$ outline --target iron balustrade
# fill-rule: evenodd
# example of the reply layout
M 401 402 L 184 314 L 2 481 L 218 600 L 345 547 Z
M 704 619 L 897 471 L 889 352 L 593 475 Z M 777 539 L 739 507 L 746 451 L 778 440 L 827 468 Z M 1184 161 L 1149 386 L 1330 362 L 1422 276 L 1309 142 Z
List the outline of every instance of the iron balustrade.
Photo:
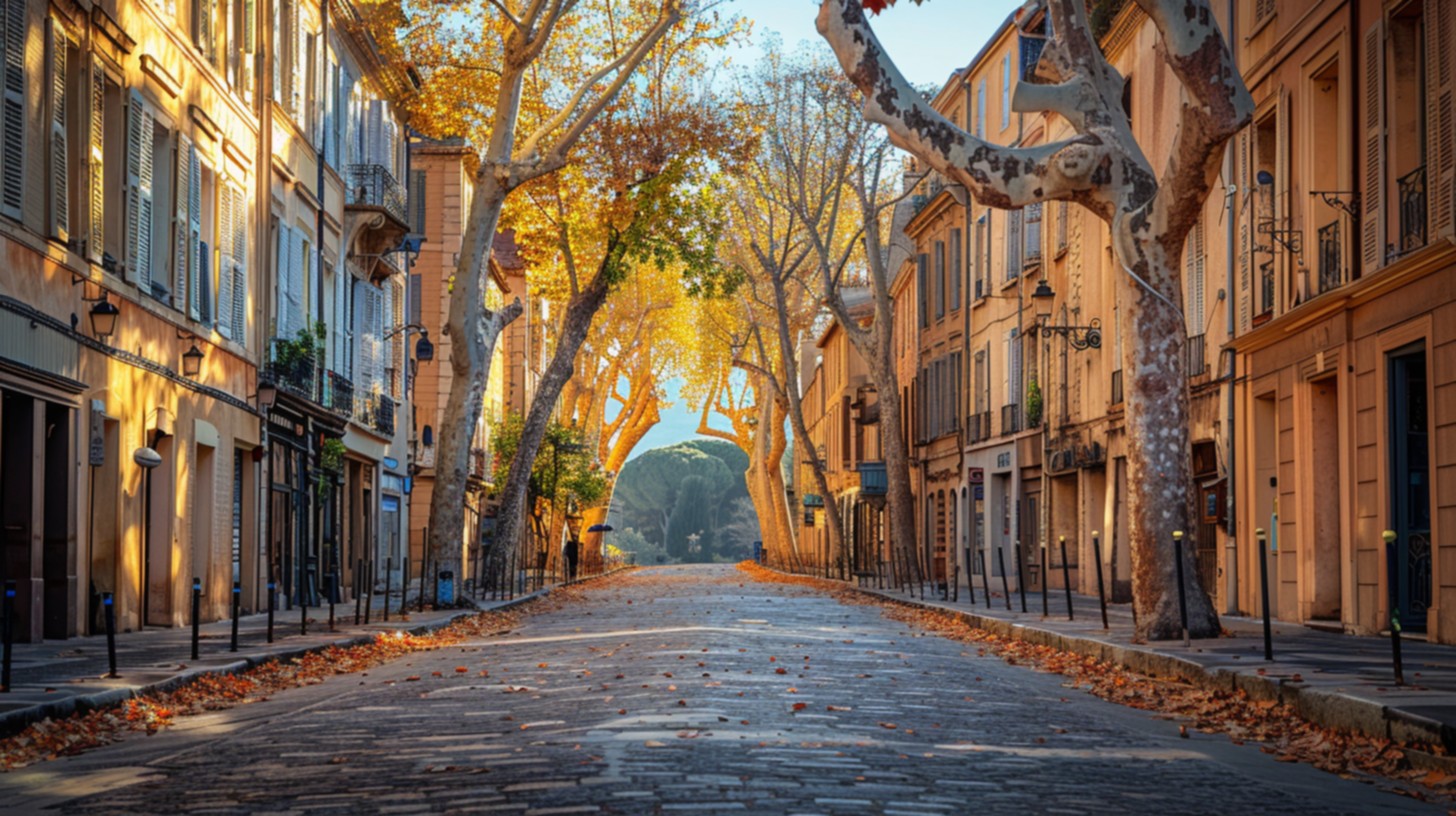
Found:
M 1001 431 L 1002 435 L 1008 435 L 1016 433 L 1021 430 L 1021 406 L 1017 404 L 1001 406 Z
M 326 370 L 324 380 L 322 398 L 323 407 L 330 409 L 342 417 L 352 416 L 354 412 L 354 385 L 351 380 L 332 370 Z
M 1400 238 L 1399 251 L 1403 253 L 1425 246 L 1427 242 L 1426 228 L 1427 214 L 1426 167 L 1422 166 L 1401 177 L 1398 181 Z
M 1318 229 L 1318 287 L 1317 294 L 1323 294 L 1344 284 L 1344 275 L 1339 221 L 1336 220 Z
M 387 436 L 393 436 L 395 429 L 396 402 L 390 397 L 382 394 L 376 397 L 376 409 L 374 413 L 374 429 Z
M 384 165 L 374 164 L 354 164 L 347 167 L 348 193 L 348 204 L 357 206 L 376 207 L 384 209 L 401 222 L 407 223 L 406 191 Z
M 1187 337 L 1188 377 L 1200 376 L 1207 373 L 1206 335 L 1200 334 Z
M 281 390 L 298 397 L 311 401 L 317 401 L 319 368 L 316 353 L 303 346 L 300 341 L 282 337 L 275 337 L 270 340 L 269 360 L 266 366 L 265 377 L 272 382 Z

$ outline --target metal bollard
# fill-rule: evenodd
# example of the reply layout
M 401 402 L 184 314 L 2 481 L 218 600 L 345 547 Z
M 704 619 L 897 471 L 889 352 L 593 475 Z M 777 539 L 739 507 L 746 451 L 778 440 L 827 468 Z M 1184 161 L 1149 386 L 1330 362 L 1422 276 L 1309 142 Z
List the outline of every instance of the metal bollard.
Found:
M 410 572 L 411 568 L 410 560 L 407 556 L 402 559 L 401 578 L 401 601 L 399 609 L 400 615 L 407 618 L 408 605 L 407 598 Z
M 356 563 L 353 578 L 353 591 L 355 598 L 354 625 L 358 626 L 361 622 L 362 610 L 362 577 L 364 570 L 363 563 L 363 559 L 356 559 Z
M 1184 532 L 1174 530 L 1173 535 L 1176 566 L 1176 574 L 1178 585 L 1180 618 L 1185 646 L 1191 646 L 1188 623 L 1183 555 L 1183 540 Z
M 1397 686 L 1404 686 L 1403 665 L 1401 653 L 1401 627 L 1399 617 L 1399 591 L 1397 579 L 1398 565 L 1397 533 L 1392 530 L 1385 530 L 1382 535 L 1386 551 L 1386 568 L 1390 615 L 1390 628 L 1394 681 Z
M 959 562 L 952 558 L 951 561 L 951 576 L 948 582 L 947 590 L 948 600 L 952 603 L 958 602 L 959 588 Z
M 268 597 L 267 608 L 267 634 L 266 641 L 270 644 L 274 642 L 274 622 L 276 598 L 276 583 L 271 576 L 271 569 L 270 572 L 270 579 L 267 584 L 267 593 Z
M 364 624 L 368 625 L 371 621 L 372 597 L 373 597 L 374 585 L 373 575 L 374 571 L 374 563 L 366 559 L 364 573 L 365 589 L 364 612 Z
M 330 632 L 336 631 L 336 605 L 337 595 L 340 579 L 336 565 L 329 573 L 329 585 L 328 589 L 329 611 L 328 627 Z
M 200 577 L 195 577 L 192 588 L 191 623 L 191 660 L 199 660 L 200 620 L 201 582 Z
M 1269 597 L 1269 580 L 1267 558 L 1267 537 L 1264 528 L 1257 528 L 1255 532 L 1257 541 L 1259 560 L 1262 601 L 1263 631 L 1264 643 L 1264 656 L 1266 661 L 1273 661 L 1271 615 Z
M 1105 630 L 1110 629 L 1107 611 L 1105 587 L 1099 534 L 1096 530 L 1091 533 L 1096 568 L 1098 595 L 1102 622 Z
M 422 557 L 421 564 L 421 570 L 419 582 L 418 612 L 423 613 L 425 605 L 425 589 L 426 575 L 428 571 L 428 559 Z
M 300 620 L 300 634 L 307 636 L 309 602 L 308 589 L 306 586 L 299 586 L 299 595 L 301 615 Z
M 383 613 L 383 620 L 388 623 L 389 617 L 390 601 L 392 566 L 392 557 L 387 557 L 386 562 L 385 587 Z
M 235 581 L 232 588 L 231 599 L 232 603 L 230 652 L 238 651 L 238 637 L 241 601 L 242 590 L 240 581 Z M 272 630 L 271 589 L 270 591 L 269 634 L 269 641 L 272 641 Z
M 115 623 L 114 600 L 113 594 L 105 591 L 103 598 L 104 622 L 106 633 L 109 671 L 107 676 L 111 678 L 118 678 L 115 642 Z
M 1014 559 L 1018 577 L 1018 588 L 1020 599 L 1021 613 L 1027 613 L 1026 587 L 1020 545 L 1015 548 Z
M 1068 609 L 1069 621 L 1074 620 L 1072 589 L 1070 584 L 1069 569 L 1066 547 L 1066 541 L 1065 536 L 1059 536 L 1059 544 L 1061 564 L 1064 580 L 1064 591 Z
M 998 547 L 997 552 L 997 559 L 1000 570 L 1006 607 L 1007 611 L 1012 611 L 1011 596 L 1009 591 L 1008 576 L 1004 560 L 1005 547 Z
M 987 609 L 991 609 L 991 598 L 989 586 L 989 573 L 985 556 L 985 550 L 979 551 L 979 561 L 982 573 L 983 581 L 983 592 Z
M 968 578 L 967 582 L 968 588 L 968 601 L 973 607 L 976 603 L 974 589 L 974 582 L 973 555 L 971 546 L 966 546 L 964 549 L 968 572 Z
M 3 656 L 0 656 L 0 690 L 7 693 L 11 691 L 11 676 L 13 649 L 16 584 L 14 580 L 6 580 L 4 586 L 3 611 Z
M 1049 586 L 1048 557 L 1047 548 L 1044 544 L 1040 549 L 1041 571 L 1041 585 L 1042 605 L 1043 609 L 1042 614 L 1044 618 L 1049 616 L 1049 603 L 1048 592 Z

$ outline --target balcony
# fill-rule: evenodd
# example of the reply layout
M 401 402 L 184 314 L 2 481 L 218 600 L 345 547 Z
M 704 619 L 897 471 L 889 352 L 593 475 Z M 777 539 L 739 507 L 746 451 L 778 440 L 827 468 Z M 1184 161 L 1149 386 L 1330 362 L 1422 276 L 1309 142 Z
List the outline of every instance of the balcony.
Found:
M 1111 375 L 1110 392 L 1110 403 L 1115 406 L 1124 403 L 1124 381 L 1122 368 L 1113 371 Z
M 382 394 L 367 394 L 355 399 L 354 421 L 358 424 L 386 436 L 393 436 L 395 429 L 395 416 L 396 402 L 391 398 Z
M 1339 221 L 1337 220 L 1322 227 L 1317 231 L 1318 239 L 1318 254 L 1317 265 L 1318 282 L 1317 294 L 1323 294 L 1341 286 L 1345 282 Z
M 860 490 L 862 495 L 869 496 L 883 496 L 887 494 L 888 484 L 887 470 L 884 461 L 876 461 L 872 462 L 861 462 L 857 465 L 860 478 Z
M 319 368 L 315 350 L 307 346 L 306 342 L 282 337 L 275 337 L 270 340 L 269 360 L 265 368 L 265 378 L 273 382 L 282 391 L 305 400 L 317 401 Z
M 1399 203 L 1399 252 L 1403 254 L 1422 247 L 1426 245 L 1427 204 L 1426 169 L 1422 166 L 1400 178 L 1397 183 Z
M 1261 317 L 1271 315 L 1274 309 L 1275 289 L 1273 262 L 1266 262 L 1260 266 L 1259 277 L 1259 294 L 1257 316 Z
M 974 444 L 988 439 L 992 436 L 991 429 L 990 410 L 968 416 L 968 429 L 970 442 Z
M 1187 347 L 1186 345 L 1188 377 L 1197 377 L 1206 374 L 1208 370 L 1207 360 L 1206 335 L 1200 334 L 1187 337 Z
M 354 164 L 347 167 L 348 205 L 382 209 L 403 223 L 407 223 L 406 194 L 404 189 L 385 166 L 374 164 Z
M 323 406 L 346 418 L 354 415 L 354 385 L 351 380 L 331 370 L 326 370 L 323 382 L 322 399 Z
M 1001 431 L 1002 435 L 1010 435 L 1021 431 L 1021 406 L 1018 404 L 1004 405 L 1001 410 Z

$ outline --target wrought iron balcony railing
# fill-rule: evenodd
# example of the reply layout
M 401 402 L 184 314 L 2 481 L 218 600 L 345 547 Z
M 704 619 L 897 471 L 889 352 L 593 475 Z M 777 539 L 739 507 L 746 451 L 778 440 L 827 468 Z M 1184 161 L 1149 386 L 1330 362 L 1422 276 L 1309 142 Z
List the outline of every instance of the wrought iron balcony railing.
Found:
M 1318 229 L 1318 285 L 1317 294 L 1322 294 L 1339 287 L 1345 282 L 1339 221 L 1336 220 Z
M 382 208 L 402 222 L 407 222 L 406 192 L 385 166 L 376 164 L 354 164 L 347 167 L 348 197 L 347 203 L 351 205 Z
M 1208 368 L 1207 361 L 1206 335 L 1200 334 L 1187 337 L 1187 347 L 1186 345 L 1188 377 L 1196 377 L 1207 373 Z
M 1403 176 L 1397 181 L 1399 200 L 1399 225 L 1400 229 L 1399 250 L 1403 253 L 1425 246 L 1427 242 L 1426 224 L 1427 220 L 1427 201 L 1426 168 L 1422 166 Z
M 374 426 L 377 431 L 387 436 L 392 436 L 395 431 L 395 423 L 396 403 L 391 397 L 381 394 L 376 397 L 376 403 L 374 415 Z
M 1001 414 L 1001 431 L 1002 435 L 1008 435 L 1016 433 L 1021 430 L 1021 420 L 1022 416 L 1020 404 L 1002 405 Z
M 319 368 L 318 351 L 307 345 L 305 341 L 283 337 L 275 337 L 270 340 L 270 348 L 268 362 L 265 368 L 265 377 L 272 382 L 281 390 L 294 396 L 317 402 Z
M 331 370 L 326 370 L 323 382 L 322 405 L 343 417 L 351 417 L 354 413 L 354 385 L 351 380 Z

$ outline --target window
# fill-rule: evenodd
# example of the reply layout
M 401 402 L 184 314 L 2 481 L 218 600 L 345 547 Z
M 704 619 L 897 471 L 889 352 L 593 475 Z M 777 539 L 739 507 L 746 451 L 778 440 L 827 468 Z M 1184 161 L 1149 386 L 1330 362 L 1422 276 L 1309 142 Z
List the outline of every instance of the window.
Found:
M 216 317 L 218 330 L 222 335 L 242 344 L 246 344 L 247 311 L 248 227 L 248 204 L 242 186 L 229 182 L 220 186 L 218 228 L 217 300 Z
M 919 309 L 918 313 L 920 326 L 925 329 L 929 324 L 929 314 L 927 306 L 927 296 L 928 256 L 922 253 L 917 256 L 917 280 L 918 302 Z
M 1009 211 L 1006 246 L 1006 270 L 1005 281 L 1015 280 L 1020 274 L 1022 270 L 1022 253 L 1023 249 L 1022 238 L 1023 211 L 1019 209 Z
M 1042 224 L 1043 204 L 1038 202 L 1029 205 L 1023 209 L 1024 229 L 1024 258 L 1027 263 L 1039 262 L 1042 255 Z
M 1068 202 L 1064 200 L 1057 202 L 1056 225 L 1056 254 L 1059 256 L 1065 252 L 1068 246 L 1068 230 L 1069 208 Z
M 152 285 L 154 267 L 155 231 L 155 160 L 157 126 L 154 114 L 136 91 L 131 94 L 127 113 L 126 136 L 126 248 L 125 277 L 146 293 L 154 292 Z
M 218 16 L 217 0 L 192 0 L 191 10 L 192 34 L 194 43 L 205 60 L 210 64 L 216 64 L 216 28 Z
M 1023 391 L 1022 384 L 1022 350 L 1019 332 L 1018 328 L 1011 328 L 1008 333 L 1006 339 L 1006 393 L 1005 404 L 1010 405 L 1020 405 Z
M 228 53 L 227 71 L 229 84 L 241 97 L 244 101 L 250 104 L 254 101 L 254 61 L 256 54 L 256 0 L 230 0 L 229 26 L 227 35 Z
M 945 258 L 945 245 L 943 241 L 936 241 L 934 245 L 934 253 L 935 316 L 937 320 L 943 319 L 945 312 L 946 281 Z
M 1011 100 L 1012 56 L 1008 53 L 1003 57 L 1002 74 L 1001 119 L 1001 129 L 1004 130 L 1010 126 Z
M 950 290 L 950 309 L 954 311 L 959 309 L 961 302 L 962 279 L 964 275 L 964 269 L 962 261 L 962 232 L 959 228 L 951 229 L 949 274 Z
M 291 339 L 306 328 L 307 283 L 310 279 L 307 272 L 310 255 L 307 239 L 300 230 L 285 223 L 280 223 L 277 230 L 275 262 L 277 293 L 275 323 L 275 336 Z
M 1187 289 L 1187 298 L 1185 302 L 1185 315 L 1187 322 L 1187 332 L 1190 337 L 1203 334 L 1203 328 L 1205 316 L 1205 254 L 1203 225 L 1200 221 L 1190 232 L 1185 242 L 1185 266 L 1184 273 Z
M 129 212 L 130 168 L 123 158 L 128 156 L 129 119 L 124 90 L 94 61 L 92 67 L 92 98 L 89 168 L 90 189 L 89 194 L 90 223 L 86 251 L 88 258 L 115 274 L 118 262 L 122 262 L 124 274 L 133 274 L 125 259 L 129 259 L 130 224 L 126 217 Z
M 83 73 L 84 61 L 75 43 L 56 20 L 47 20 L 48 93 L 48 174 L 47 229 L 50 236 L 72 247 L 82 204 L 79 165 L 87 134 L 83 129 L 81 104 L 86 92 Z
M 985 297 L 989 294 L 989 268 L 988 225 L 989 211 L 977 219 L 975 227 L 975 244 L 973 248 L 974 278 L 974 297 L 978 299 Z
M 977 139 L 984 139 L 985 135 L 986 101 L 987 97 L 986 88 L 986 82 L 984 78 L 978 83 L 977 92 L 977 97 L 975 131 L 975 135 Z
M 195 144 L 184 134 L 178 133 L 175 152 L 175 177 L 174 213 L 172 224 L 173 306 L 179 310 L 186 310 L 191 319 L 200 320 L 205 311 L 203 304 L 204 294 L 210 299 L 210 286 L 204 291 L 201 270 L 203 265 L 202 254 L 205 247 L 202 241 L 201 223 L 202 213 L 202 179 L 201 166 Z
M 411 230 L 418 235 L 425 236 L 426 212 L 426 174 L 424 170 L 410 170 L 408 193 L 408 203 L 410 215 Z
M 27 4 L 22 0 L 4 0 L 0 8 L 0 53 L 0 69 L 3 73 L 3 94 L 0 98 L 0 213 L 17 220 L 22 219 L 25 158 L 25 121 L 27 81 L 25 76 L 27 32 L 25 22 Z
M 214 326 L 216 318 L 217 267 L 217 208 L 218 194 L 217 175 L 210 165 L 199 162 L 197 179 L 198 189 L 198 206 L 196 210 L 196 262 L 192 270 L 193 280 L 189 285 L 190 307 L 191 317 L 207 326 Z

